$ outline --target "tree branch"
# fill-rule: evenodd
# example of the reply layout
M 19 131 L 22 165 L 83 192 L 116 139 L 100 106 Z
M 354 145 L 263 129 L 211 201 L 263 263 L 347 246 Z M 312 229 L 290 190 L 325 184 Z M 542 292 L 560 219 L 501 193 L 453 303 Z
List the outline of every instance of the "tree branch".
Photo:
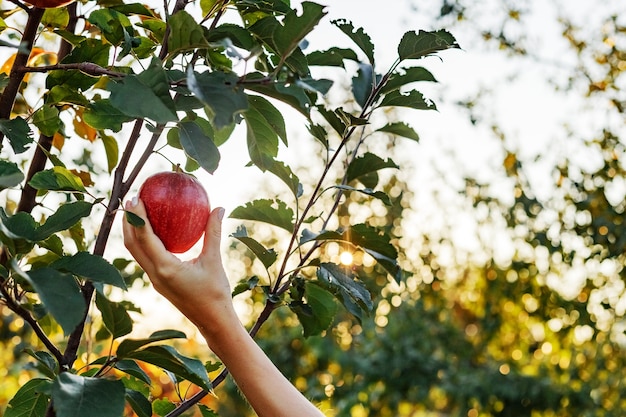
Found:
M 16 69 L 16 71 L 24 73 L 42 72 L 47 72 L 55 70 L 78 70 L 88 75 L 95 76 L 107 75 L 108 76 L 121 78 L 127 75 L 123 73 L 109 70 L 94 63 L 86 62 L 82 62 L 80 63 L 74 63 L 50 65 L 35 67 L 26 66 Z
M 17 95 L 25 74 L 19 70 L 27 64 L 36 37 L 39 24 L 44 13 L 44 9 L 37 8 L 33 8 L 29 10 L 29 16 L 22 37 L 22 45 L 16 56 L 9 76 L 9 80 L 0 98 L 0 119 L 9 119 Z M 0 131 L 0 150 L 5 135 Z

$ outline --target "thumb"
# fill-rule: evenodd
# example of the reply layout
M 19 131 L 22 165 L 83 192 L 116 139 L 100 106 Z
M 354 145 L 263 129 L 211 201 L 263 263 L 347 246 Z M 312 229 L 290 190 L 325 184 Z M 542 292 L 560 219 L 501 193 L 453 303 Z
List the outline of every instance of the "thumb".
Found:
M 222 227 L 222 221 L 225 211 L 221 206 L 211 211 L 205 232 L 201 257 L 208 262 L 221 261 L 220 246 Z

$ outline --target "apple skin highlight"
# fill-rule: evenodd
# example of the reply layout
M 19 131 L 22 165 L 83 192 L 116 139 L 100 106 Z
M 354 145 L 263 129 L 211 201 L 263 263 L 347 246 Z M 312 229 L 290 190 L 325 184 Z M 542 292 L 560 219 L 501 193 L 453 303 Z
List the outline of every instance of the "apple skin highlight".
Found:
M 139 189 L 139 197 L 144 203 L 149 221 L 154 232 L 162 242 L 167 250 L 173 253 L 183 253 L 190 249 L 200 238 L 204 233 L 211 209 L 207 192 L 197 179 L 185 173 L 172 171 L 158 173 L 148 177 Z

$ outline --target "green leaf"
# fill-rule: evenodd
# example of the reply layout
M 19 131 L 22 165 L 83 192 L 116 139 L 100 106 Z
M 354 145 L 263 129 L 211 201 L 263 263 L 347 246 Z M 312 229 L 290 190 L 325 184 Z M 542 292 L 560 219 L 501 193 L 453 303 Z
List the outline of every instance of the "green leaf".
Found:
M 321 263 L 317 271 L 317 275 L 318 281 L 336 295 L 350 313 L 354 315 L 358 318 L 362 318 L 362 312 L 368 312 L 372 310 L 373 306 L 370 294 L 363 283 L 355 278 L 349 269 L 332 263 Z
M 271 172 L 273 174 L 283 181 L 289 188 L 296 198 L 299 198 L 303 192 L 302 185 L 299 179 L 293 172 L 290 167 L 281 162 L 282 161 L 273 160 L 266 164 L 267 171 Z
M 179 130 L 179 138 L 182 146 L 188 156 L 200 164 L 203 169 L 212 174 L 218 167 L 220 159 L 220 154 L 217 147 L 211 138 L 207 136 L 202 128 L 196 123 L 192 121 L 186 121 L 178 124 Z
M 312 282 L 306 282 L 304 286 L 304 295 L 306 299 L 306 304 L 294 303 L 290 305 L 291 310 L 295 312 L 299 320 L 303 327 L 303 333 L 304 337 L 318 335 L 329 328 L 332 323 L 337 311 L 337 305 L 333 294 Z
M 124 114 L 131 117 L 150 119 L 158 123 L 164 123 L 177 120 L 175 104 L 171 96 L 167 76 L 158 59 L 154 58 L 150 64 L 149 68 L 137 75 L 129 75 L 119 82 L 110 81 L 107 85 L 107 89 L 111 92 L 110 103 Z
M 254 276 L 250 278 L 244 281 L 244 280 L 240 281 L 233 289 L 232 293 L 232 297 L 233 297 L 249 290 L 251 290 L 257 287 L 258 285 L 259 280 L 258 276 Z
M 103 295 L 98 292 L 96 294 L 96 305 L 102 316 L 103 323 L 109 331 L 114 339 L 115 339 L 128 334 L 132 331 L 133 323 L 128 313 L 122 304 L 110 301 Z
M 152 417 L 152 406 L 150 402 L 141 392 L 127 388 L 125 391 L 125 397 L 127 401 L 137 416 L 138 417 Z
M 171 412 L 176 409 L 176 405 L 167 399 L 155 399 L 152 403 L 152 408 L 154 413 L 159 416 L 165 416 Z
M 53 168 L 37 172 L 29 182 L 29 185 L 38 190 L 67 191 L 85 192 L 86 190 L 84 185 L 81 179 L 66 168 L 59 166 L 54 166 Z
M 390 133 L 394 135 L 401 136 L 419 142 L 419 136 L 412 127 L 407 124 L 403 122 L 396 122 L 392 123 L 389 123 L 375 131 Z
M 248 203 L 244 206 L 239 206 L 231 213 L 230 217 L 238 219 L 264 222 L 270 224 L 280 227 L 292 233 L 294 226 L 293 222 L 294 216 L 293 210 L 286 205 L 283 201 L 277 200 L 277 201 L 266 199 L 259 199 Z
M 126 357 L 155 365 L 173 373 L 178 377 L 185 379 L 207 390 L 211 390 L 212 386 L 202 362 L 196 359 L 187 357 L 179 353 L 172 346 L 158 345 L 154 346 L 149 346 L 141 350 L 130 352 Z
M 375 81 L 375 75 L 373 65 L 367 64 L 359 63 L 359 68 L 356 76 L 352 78 L 352 92 L 356 101 L 362 109 L 365 107 L 374 87 Z
M 33 139 L 32 133 L 26 120 L 19 116 L 10 120 L 0 119 L 0 132 L 6 136 L 14 152 L 18 154 L 25 152 L 30 144 L 32 143 Z
M 119 46 L 125 39 L 124 34 L 129 33 L 130 34 L 134 32 L 132 25 L 127 16 L 111 8 L 100 8 L 92 11 L 89 15 L 89 22 L 100 29 L 104 38 L 108 40 L 112 45 Z
M 56 8 L 47 8 L 45 11 L 41 21 L 42 25 L 48 28 L 57 27 L 57 28 L 66 27 L 69 23 L 70 16 L 67 8 L 63 7 L 58 7 Z
M 117 141 L 115 137 L 107 135 L 100 131 L 100 137 L 102 140 L 105 151 L 107 162 L 107 169 L 110 174 L 113 171 L 117 165 L 119 157 L 119 149 Z
M 272 16 L 266 17 L 254 23 L 249 29 L 281 57 L 286 58 L 299 48 L 300 43 L 313 29 L 326 14 L 324 10 L 324 6 L 311 2 L 306 1 L 301 3 L 302 11 L 301 16 L 297 16 L 295 10 L 290 10 L 284 17 L 282 24 Z
M 437 82 L 431 72 L 422 67 L 410 67 L 401 72 L 400 71 L 392 73 L 387 81 L 380 90 L 381 94 L 385 94 L 415 82 L 427 81 L 430 82 Z
M 352 23 L 344 19 L 338 19 L 331 22 L 336 26 L 354 42 L 365 54 L 370 64 L 374 66 L 375 61 L 374 56 L 374 45 L 372 42 L 370 37 L 364 32 L 363 28 L 355 29 Z
M 58 364 L 56 360 L 49 352 L 45 351 L 34 351 L 29 348 L 23 350 L 26 353 L 37 361 L 36 368 L 38 370 L 44 375 L 52 379 L 56 377 L 57 372 Z
M 37 233 L 36 240 L 44 240 L 54 233 L 68 229 L 77 223 L 81 219 L 90 215 L 93 205 L 90 203 L 83 201 L 74 202 L 62 204 L 55 213 L 49 216 L 44 224 L 37 229 Z
M 235 233 L 231 234 L 231 237 L 236 238 L 247 246 L 263 264 L 267 270 L 276 260 L 278 255 L 272 248 L 268 249 L 254 239 L 248 236 L 245 226 L 239 226 Z
M 401 60 L 412 59 L 417 59 L 431 55 L 436 52 L 452 48 L 460 48 L 453 35 L 445 30 L 441 30 L 430 32 L 420 30 L 418 33 L 411 31 L 405 33 L 398 46 L 398 55 Z
M 325 231 L 319 234 L 315 234 L 305 230 L 302 235 L 301 239 L 301 243 L 305 243 L 312 240 L 322 241 L 327 240 L 346 242 L 361 248 L 378 262 L 392 277 L 398 284 L 404 276 L 404 272 L 399 266 L 397 262 L 398 252 L 391 242 L 391 238 L 388 234 L 377 228 L 372 227 L 365 224 L 357 224 L 340 232 L 336 231 Z
M 362 126 L 368 124 L 369 122 L 367 119 L 354 116 L 346 111 L 342 107 L 335 109 L 335 112 L 339 117 L 343 125 L 347 127 L 354 126 Z
M 194 18 L 190 14 L 183 10 L 181 10 L 170 17 L 168 21 L 170 29 L 168 40 L 168 44 L 169 56 L 172 57 L 187 50 L 206 49 L 209 45 L 204 35 L 204 28 L 196 22 Z
M 426 100 L 422 94 L 416 90 L 412 90 L 407 93 L 402 93 L 398 90 L 394 90 L 384 96 L 379 106 L 382 107 L 388 106 L 405 107 L 420 110 L 436 110 L 436 105 L 431 100 Z
M 28 381 L 20 388 L 9 402 L 3 417 L 40 417 L 45 415 L 49 399 L 48 395 L 44 394 L 49 390 L 50 381 L 42 378 L 35 378 Z
M 98 130 L 108 129 L 118 133 L 121 130 L 124 123 L 134 120 L 134 118 L 123 113 L 118 109 L 112 105 L 109 99 L 104 99 L 93 102 L 88 106 L 83 115 L 84 121 L 92 127 Z
M 26 212 L 17 212 L 12 216 L 8 216 L 2 207 L 0 207 L 0 229 L 5 235 L 11 239 L 18 239 L 23 238 L 32 241 L 37 241 L 37 231 L 38 225 L 32 216 Z
M 86 305 L 79 287 L 72 275 L 67 274 L 63 274 L 56 270 L 48 267 L 38 269 L 29 271 L 27 273 L 21 272 L 20 275 L 30 283 L 37 293 L 46 309 L 59 324 L 66 335 L 70 334 L 82 320 L 86 312 Z
M 366 175 L 381 169 L 390 168 L 398 169 L 399 167 L 390 159 L 384 160 L 375 154 L 368 152 L 354 159 L 347 169 L 346 176 L 346 183 L 349 183 Z
M 186 338 L 186 336 L 183 332 L 176 330 L 163 330 L 152 333 L 148 338 L 138 339 L 125 339 L 119 345 L 116 353 L 119 358 L 125 358 L 128 354 L 133 352 L 148 344 L 160 341 L 172 339 Z
M 56 106 L 44 105 L 33 114 L 33 122 L 37 127 L 43 135 L 51 137 L 60 130 L 62 125 L 59 116 L 59 112 Z
M 52 389 L 52 398 L 57 417 L 104 417 L 121 416 L 124 410 L 125 402 L 125 389 L 123 383 L 119 380 L 113 380 L 101 378 L 83 377 L 67 372 L 62 372 L 54 382 Z
M 253 163 L 263 171 L 269 166 L 277 155 L 278 151 L 278 142 L 279 136 L 286 144 L 286 134 L 284 122 L 281 114 L 270 102 L 263 98 L 256 96 L 249 96 L 249 102 L 250 106 L 243 114 L 245 121 L 246 119 L 248 152 Z
M 151 380 L 147 373 L 133 360 L 125 359 L 123 360 L 118 360 L 115 364 L 115 368 L 136 378 L 149 385 L 151 384 Z
M 202 404 L 198 404 L 199 409 L 201 414 L 201 417 L 219 417 L 219 415 L 215 412 L 208 408 L 206 405 Z
M 392 205 L 391 201 L 388 195 L 381 191 L 375 191 L 370 188 L 357 188 L 345 185 L 337 185 L 336 188 L 346 191 L 354 192 L 358 192 L 378 199 L 382 201 L 385 205 L 390 206 Z
M 235 122 L 235 116 L 248 108 L 248 101 L 247 96 L 244 91 L 238 84 L 238 75 L 234 73 L 218 72 L 220 71 L 213 72 L 195 73 L 190 65 L 187 75 L 187 81 L 189 89 L 194 93 L 196 97 L 208 106 L 214 114 L 213 124 L 219 130 Z
M 64 58 L 62 63 L 66 64 L 73 63 L 92 63 L 104 68 L 109 67 L 109 53 L 111 45 L 99 39 L 91 38 L 83 40 L 73 48 L 69 55 Z M 49 89 L 61 85 L 79 91 L 86 91 L 97 82 L 100 78 L 85 74 L 78 70 L 69 70 L 63 69 L 49 72 L 46 78 L 46 87 Z
M 284 103 L 289 105 L 298 111 L 306 117 L 308 117 L 312 104 L 312 98 L 308 95 L 306 90 L 291 82 L 275 82 L 270 84 L 259 82 L 246 84 L 246 89 L 251 90 L 269 97 L 274 98 Z M 252 81 L 262 79 L 265 77 L 258 73 L 246 75 L 246 79 Z
M 314 51 L 307 55 L 308 66 L 335 66 L 344 68 L 344 60 L 349 60 L 358 62 L 358 58 L 355 52 L 351 49 L 335 47 L 331 47 L 330 49 L 323 51 Z
M 62 272 L 68 272 L 81 277 L 94 281 L 112 285 L 126 290 L 126 285 L 122 276 L 117 269 L 101 256 L 95 255 L 85 251 L 81 251 L 71 256 L 64 256 L 51 264 L 50 267 L 54 268 Z
M 17 186 L 23 181 L 25 177 L 23 173 L 15 163 L 3 160 L 0 160 L 0 190 Z
M 126 219 L 129 223 L 130 224 L 135 227 L 141 227 L 145 226 L 145 220 L 136 214 L 129 211 L 124 211 Z

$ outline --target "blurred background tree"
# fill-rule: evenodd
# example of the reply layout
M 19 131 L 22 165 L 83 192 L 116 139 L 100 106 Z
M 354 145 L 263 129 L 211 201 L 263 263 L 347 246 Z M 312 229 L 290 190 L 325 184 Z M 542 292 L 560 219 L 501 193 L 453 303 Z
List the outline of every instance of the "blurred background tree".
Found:
M 626 185 L 625 146 L 626 15 L 619 0 L 590 5 L 557 1 L 441 1 L 405 3 L 413 18 L 452 28 L 468 55 L 478 50 L 509 61 L 510 65 L 499 67 L 490 83 L 471 85 L 451 103 L 452 87 L 447 81 L 438 100 L 467 118 L 447 131 L 460 136 L 433 146 L 436 159 L 427 161 L 428 169 L 437 171 L 438 166 L 455 167 L 432 191 L 422 176 L 390 177 L 387 191 L 396 196 L 393 207 L 364 214 L 350 210 L 352 196 L 343 202 L 343 213 L 392 227 L 407 258 L 403 267 L 414 274 L 399 286 L 370 274 L 362 279 L 380 295 L 375 301 L 374 314 L 358 322 L 340 313 L 334 328 L 322 337 L 302 338 L 290 314 L 280 314 L 262 331 L 261 344 L 298 386 L 338 416 L 621 416 L 626 412 L 625 335 L 626 228 L 624 218 Z M 503 96 L 508 85 L 525 85 L 531 72 L 546 88 L 534 99 L 569 103 L 545 116 L 555 123 L 524 119 L 511 124 L 514 96 Z M 444 144 L 466 142 L 467 128 L 489 145 L 487 165 L 474 172 L 453 149 L 446 149 Z M 219 408 L 226 416 L 244 415 L 246 408 L 231 388 L 229 399 Z M 429 219 L 430 210 L 418 201 L 428 203 L 444 214 Z M 460 235 L 457 229 L 461 221 L 469 222 Z M 422 223 L 396 222 L 400 219 L 419 219 Z M 439 135 L 432 131 L 420 134 L 431 139 Z

